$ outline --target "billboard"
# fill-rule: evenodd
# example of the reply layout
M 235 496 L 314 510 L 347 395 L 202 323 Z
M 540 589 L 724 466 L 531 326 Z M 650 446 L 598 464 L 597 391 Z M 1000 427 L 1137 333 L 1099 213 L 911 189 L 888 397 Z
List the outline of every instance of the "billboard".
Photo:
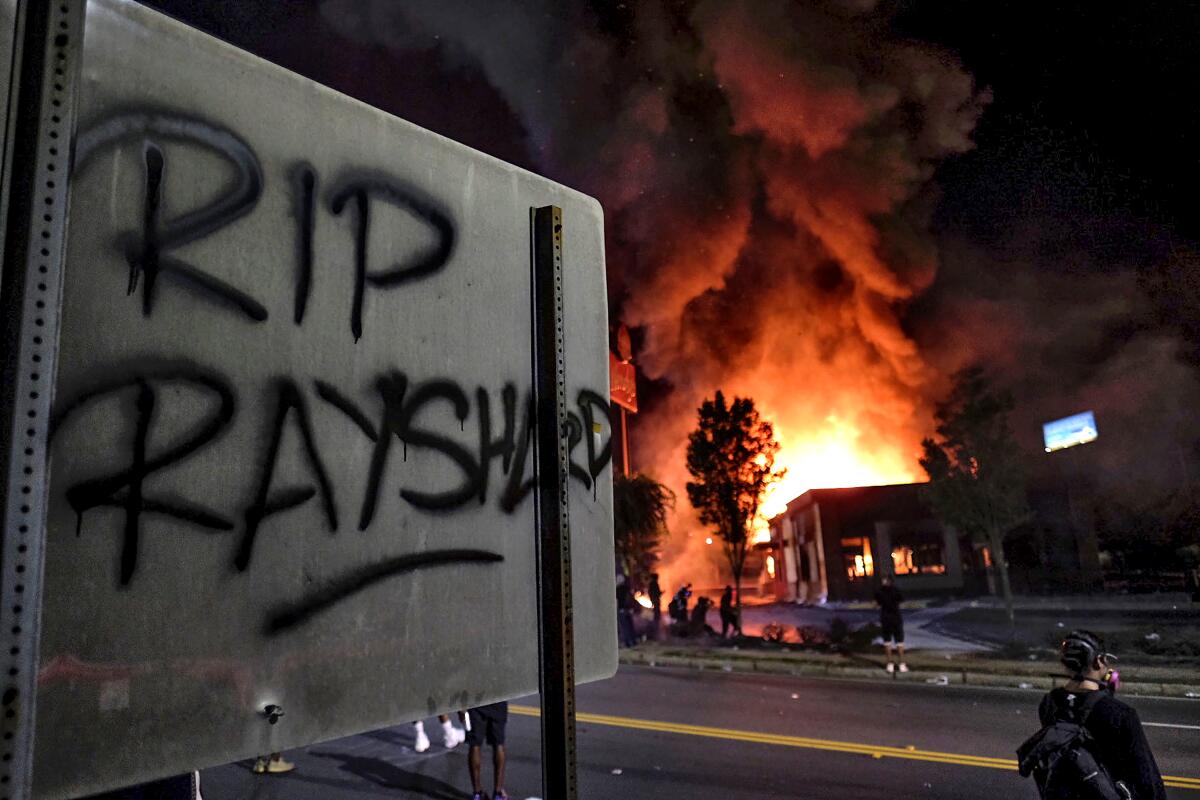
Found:
M 50 455 L 33 782 L 38 798 L 71 797 L 537 691 L 538 651 L 531 434 L 531 208 L 558 205 L 563 214 L 567 389 L 572 412 L 570 513 L 578 678 L 607 678 L 616 667 L 606 306 L 602 212 L 595 200 L 406 123 L 125 0 L 88 0 L 86 9 L 65 245 L 58 365 L 49 430 Z M 263 718 L 267 704 L 285 710 L 275 725 Z
M 1047 453 L 1094 441 L 1099 436 L 1092 410 L 1081 413 L 1047 423 L 1043 425 L 1044 448 Z

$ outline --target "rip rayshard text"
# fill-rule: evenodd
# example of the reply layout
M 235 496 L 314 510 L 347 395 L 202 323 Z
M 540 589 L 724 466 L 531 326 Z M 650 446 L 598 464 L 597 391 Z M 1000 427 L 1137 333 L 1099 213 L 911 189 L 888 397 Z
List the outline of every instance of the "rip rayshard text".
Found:
M 133 426 L 125 448 L 108 460 L 112 467 L 66 486 L 65 497 L 83 534 L 87 512 L 108 506 L 123 511 L 117 584 L 126 588 L 136 579 L 140 542 L 153 528 L 146 518 L 163 517 L 230 540 L 229 569 L 242 574 L 251 568 L 266 520 L 311 502 L 329 535 L 350 525 L 367 532 L 376 520 L 381 491 L 396 491 L 414 513 L 440 514 L 491 502 L 510 515 L 532 490 L 533 397 L 510 380 L 492 388 L 441 376 L 413 377 L 398 364 L 380 370 L 362 387 L 337 386 L 317 375 L 268 374 L 268 396 L 244 400 L 230 378 L 212 366 L 168 354 L 104 365 L 104 372 L 57 399 L 50 435 L 88 422 L 88 408 L 118 404 Z M 213 235 L 254 211 L 264 190 L 264 172 L 253 149 L 229 129 L 188 115 L 156 110 L 122 110 L 83 127 L 76 140 L 74 174 L 121 146 L 138 146 L 144 184 L 139 229 L 114 232 L 111 245 L 127 269 L 125 294 L 137 296 L 142 317 L 152 317 L 161 292 L 178 291 L 231 313 L 236 325 L 262 326 L 272 318 L 265 298 L 216 276 L 177 254 L 184 245 Z M 356 344 L 364 335 L 365 293 L 394 291 L 447 269 L 455 252 L 459 234 L 452 214 L 414 185 L 380 172 L 352 170 L 338 176 L 324 195 L 328 214 L 353 216 L 353 291 L 346 304 L 346 338 Z M 155 478 L 204 453 L 247 408 L 263 409 L 261 452 L 249 454 L 257 475 L 250 487 L 237 487 L 224 503 L 155 490 Z M 423 567 L 452 562 L 495 562 L 503 557 L 484 549 L 457 549 L 405 554 L 329 581 L 323 588 L 269 616 L 268 633 L 283 631 L 378 580 Z M 292 325 L 303 327 L 315 278 L 314 240 L 322 179 L 309 163 L 298 160 L 285 171 L 294 219 Z M 216 154 L 233 169 L 224 191 L 201 206 L 167 216 L 162 198 L 172 171 L 164 143 Z M 606 426 L 609 410 L 605 395 L 586 388 L 575 393 L 567 421 L 572 479 L 591 490 L 611 459 L 611 442 L 591 433 Z M 387 203 L 428 227 L 434 243 L 383 269 L 367 264 L 372 211 L 376 203 Z M 336 415 L 369 443 L 370 455 L 357 475 L 331 475 L 314 434 L 315 415 Z M 389 462 L 407 461 L 409 447 L 433 450 L 452 464 L 457 478 L 434 490 L 384 484 Z M 186 431 L 171 437 L 155 432 L 155 424 L 181 389 L 206 396 L 210 402 Z M 284 432 L 290 426 L 298 438 L 306 483 L 280 487 L 275 479 Z M 433 404 L 449 408 L 464 434 L 470 422 L 475 445 L 468 446 L 418 416 Z

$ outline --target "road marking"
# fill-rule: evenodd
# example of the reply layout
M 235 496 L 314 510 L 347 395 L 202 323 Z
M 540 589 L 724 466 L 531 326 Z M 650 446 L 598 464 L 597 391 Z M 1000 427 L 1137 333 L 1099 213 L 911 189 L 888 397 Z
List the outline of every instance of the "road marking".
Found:
M 671 733 L 747 742 L 866 755 L 877 759 L 894 758 L 1014 771 L 1018 768 L 1015 760 L 1000 758 L 849 742 L 712 727 L 582 712 L 575 714 L 578 722 L 631 729 Z M 1200 790 L 1200 778 L 1165 776 L 1164 781 L 1168 787 Z M 511 705 L 509 710 L 515 714 L 535 717 L 540 715 L 540 709 L 531 706 Z
M 1170 723 L 1142 722 L 1143 726 L 1189 730 L 1200 730 L 1200 725 L 1176 724 Z

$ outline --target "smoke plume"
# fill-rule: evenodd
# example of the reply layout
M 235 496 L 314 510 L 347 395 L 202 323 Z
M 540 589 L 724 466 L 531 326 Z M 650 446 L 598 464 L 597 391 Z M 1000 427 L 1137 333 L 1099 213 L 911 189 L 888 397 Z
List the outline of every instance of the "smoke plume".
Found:
M 525 125 L 532 160 L 542 172 L 597 196 L 606 210 L 611 307 L 639 335 L 638 368 L 662 389 L 634 427 L 634 465 L 664 481 L 681 496 L 667 582 L 690 578 L 715 555 L 686 508 L 682 451 L 698 405 L 717 390 L 751 397 L 776 428 L 789 475 L 773 503 L 811 487 L 904 481 L 918 478 L 916 459 L 940 379 L 902 322 L 909 304 L 934 281 L 940 255 L 928 227 L 937 192 L 931 179 L 940 161 L 971 148 L 971 132 L 988 99 L 951 54 L 895 35 L 887 12 L 872 2 L 840 0 L 801 4 L 781 0 L 597 3 L 536 1 L 467 5 L 444 0 L 327 0 L 321 11 L 342 36 L 398 50 L 437 50 L 444 64 L 479 69 Z

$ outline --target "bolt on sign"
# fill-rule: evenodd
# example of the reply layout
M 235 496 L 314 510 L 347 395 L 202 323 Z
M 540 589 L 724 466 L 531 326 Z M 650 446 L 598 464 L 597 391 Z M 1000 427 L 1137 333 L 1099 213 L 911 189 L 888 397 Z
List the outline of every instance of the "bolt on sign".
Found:
M 556 205 L 563 215 L 571 534 L 577 678 L 594 681 L 615 672 L 607 318 L 601 207 L 588 197 L 438 136 L 251 56 L 131 1 L 91 0 L 85 4 L 74 106 L 74 145 L 66 219 L 56 375 L 46 428 L 50 478 L 38 489 L 45 506 L 44 572 L 33 747 L 33 790 L 38 798 L 72 797 L 534 692 L 538 671 L 531 381 L 531 208 Z

